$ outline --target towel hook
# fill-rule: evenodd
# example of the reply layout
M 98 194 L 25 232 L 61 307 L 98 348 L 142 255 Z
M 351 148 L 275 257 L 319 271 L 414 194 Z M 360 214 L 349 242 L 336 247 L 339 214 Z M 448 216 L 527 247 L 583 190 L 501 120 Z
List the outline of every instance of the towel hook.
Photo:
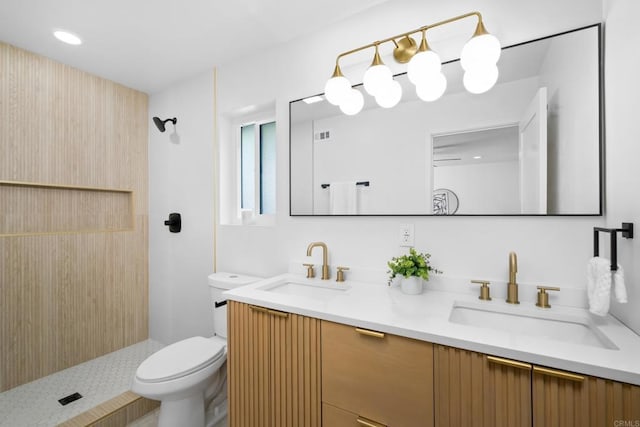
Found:
M 599 256 L 599 232 L 605 232 L 610 233 L 610 248 L 611 264 L 610 268 L 612 272 L 618 270 L 617 255 L 617 233 L 620 232 L 623 238 L 633 238 L 633 223 L 622 223 L 622 227 L 618 229 L 603 228 L 599 227 L 594 227 L 594 255 L 595 257 Z

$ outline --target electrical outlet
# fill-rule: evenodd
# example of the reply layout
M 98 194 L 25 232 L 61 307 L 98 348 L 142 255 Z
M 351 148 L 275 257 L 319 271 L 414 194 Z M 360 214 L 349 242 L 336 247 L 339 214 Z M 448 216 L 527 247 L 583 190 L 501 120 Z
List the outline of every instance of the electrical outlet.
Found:
M 414 224 L 400 224 L 400 247 L 414 247 Z

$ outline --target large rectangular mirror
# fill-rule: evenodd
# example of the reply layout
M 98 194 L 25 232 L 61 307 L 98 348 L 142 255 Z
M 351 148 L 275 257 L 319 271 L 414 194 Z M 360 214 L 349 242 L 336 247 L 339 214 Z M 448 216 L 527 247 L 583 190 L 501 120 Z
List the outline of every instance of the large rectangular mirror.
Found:
M 403 100 L 390 110 L 378 107 L 372 97 L 365 94 L 365 108 L 356 116 L 347 116 L 320 96 L 321 102 L 307 103 L 308 99 L 290 102 L 290 215 L 601 215 L 602 211 L 602 66 L 600 24 L 504 48 L 498 64 L 500 75 L 497 83 L 489 92 L 479 95 L 469 94 L 462 86 L 462 70 L 457 60 L 442 65 L 448 84 L 444 97 L 432 102 L 422 102 L 415 94 L 415 88 L 403 74 L 395 77 L 403 86 Z

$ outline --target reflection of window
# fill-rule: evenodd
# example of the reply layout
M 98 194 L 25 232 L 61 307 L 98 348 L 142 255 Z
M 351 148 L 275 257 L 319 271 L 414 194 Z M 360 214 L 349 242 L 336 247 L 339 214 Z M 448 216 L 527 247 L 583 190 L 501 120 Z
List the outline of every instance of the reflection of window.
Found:
M 257 214 L 275 214 L 276 134 L 275 121 L 247 124 L 240 127 L 240 202 L 240 208 L 251 210 Z

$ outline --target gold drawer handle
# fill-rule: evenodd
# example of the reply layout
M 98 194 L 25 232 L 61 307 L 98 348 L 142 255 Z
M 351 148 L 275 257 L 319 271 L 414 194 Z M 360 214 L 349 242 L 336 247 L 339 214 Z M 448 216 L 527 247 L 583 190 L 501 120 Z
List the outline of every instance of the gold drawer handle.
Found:
M 284 312 L 276 310 L 269 309 L 262 307 L 253 305 L 249 305 L 250 309 L 253 311 L 259 312 L 267 314 L 271 314 L 282 318 L 288 318 L 289 313 Z
M 288 318 L 289 313 L 284 312 L 276 310 L 269 309 L 266 311 L 270 314 L 283 318 Z
M 370 330 L 359 328 L 356 327 L 355 330 L 359 333 L 363 335 L 369 336 L 377 338 L 384 338 L 385 334 L 384 333 Z
M 366 427 L 387 427 L 386 425 L 379 423 L 376 422 L 360 416 L 358 416 L 357 420 L 358 424 L 359 424 Z
M 583 376 L 566 372 L 542 367 L 533 366 L 534 373 L 539 373 L 541 374 L 555 377 L 572 381 L 581 382 L 585 380 Z
M 269 310 L 263 307 L 253 305 L 249 305 L 250 309 L 253 311 L 264 313 L 268 313 L 269 311 Z
M 531 364 L 526 363 L 512 360 L 493 356 L 486 356 L 486 358 L 489 362 L 506 366 L 513 367 L 521 369 L 531 370 L 532 366 Z

